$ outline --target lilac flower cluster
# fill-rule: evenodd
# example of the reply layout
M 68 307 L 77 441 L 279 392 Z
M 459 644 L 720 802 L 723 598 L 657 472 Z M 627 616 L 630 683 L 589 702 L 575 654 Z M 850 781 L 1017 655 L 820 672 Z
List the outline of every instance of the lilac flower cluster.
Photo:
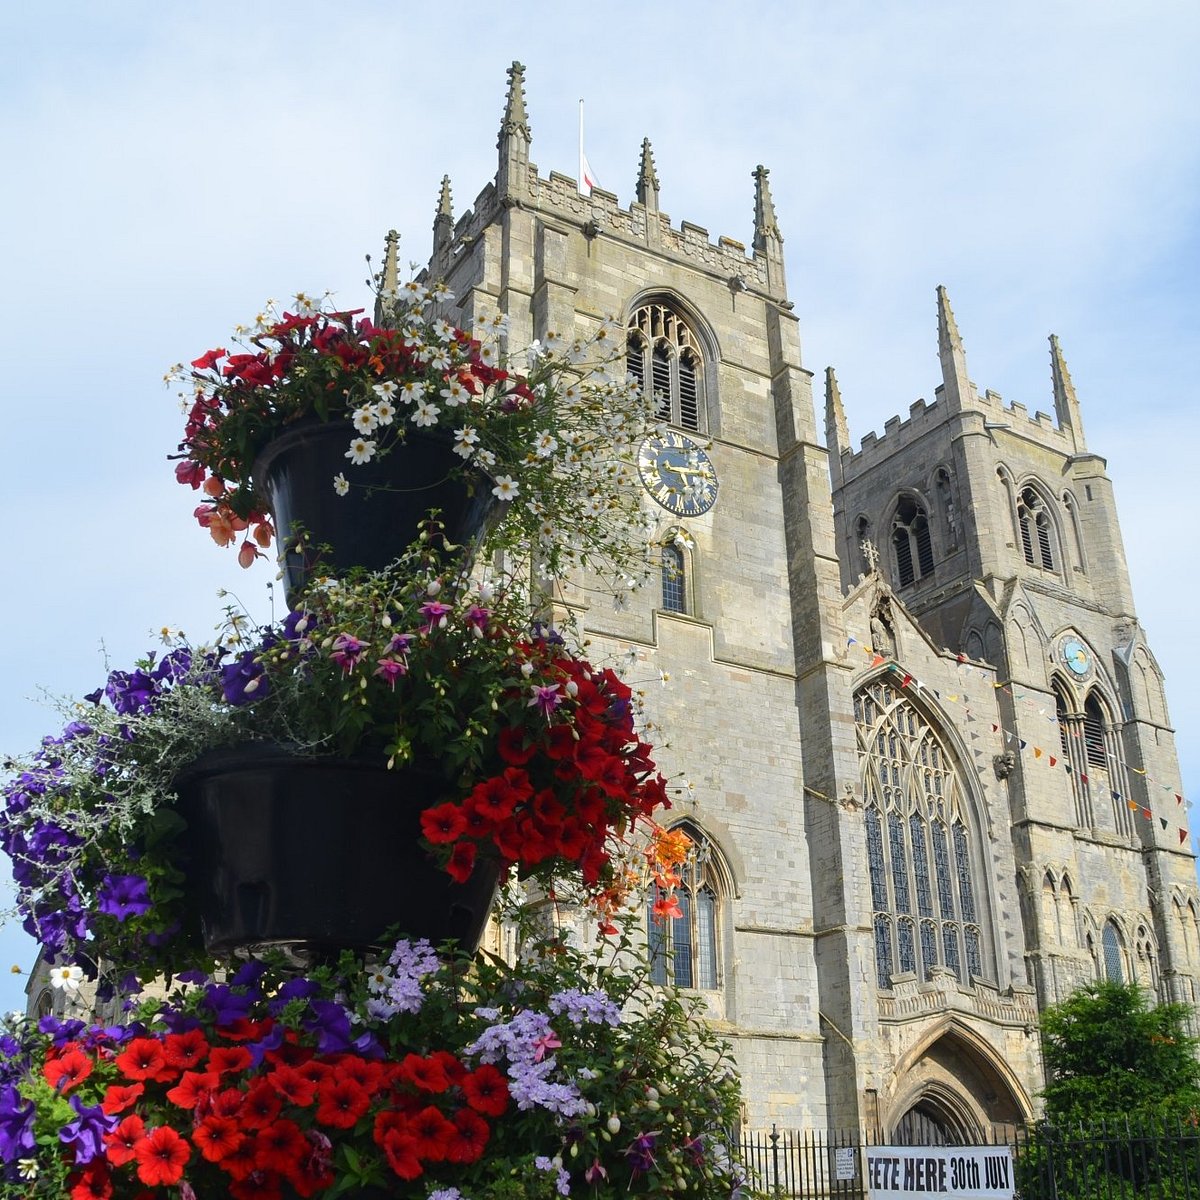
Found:
M 586 1021 L 595 1024 L 608 1024 L 615 1027 L 621 1023 L 620 1007 L 601 989 L 593 989 L 586 992 L 573 988 L 556 993 L 550 997 L 548 1004 L 550 1012 L 556 1015 L 565 1015 L 576 1027 Z
M 563 1117 L 575 1117 L 586 1113 L 588 1105 L 576 1086 L 569 1082 L 555 1082 L 551 1077 L 557 1066 L 556 1057 L 546 1052 L 561 1046 L 547 1015 L 525 1008 L 507 1022 L 498 1022 L 499 1010 L 492 1008 L 476 1008 L 475 1016 L 493 1022 L 479 1038 L 465 1048 L 465 1053 L 478 1058 L 480 1062 L 495 1064 L 507 1059 L 510 1094 L 519 1109 L 526 1111 L 536 1106 Z

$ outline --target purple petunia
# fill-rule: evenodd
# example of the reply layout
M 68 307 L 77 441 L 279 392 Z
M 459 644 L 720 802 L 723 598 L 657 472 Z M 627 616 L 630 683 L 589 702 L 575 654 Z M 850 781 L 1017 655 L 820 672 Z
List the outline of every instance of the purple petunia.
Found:
M 106 875 L 98 892 L 98 907 L 100 911 L 116 918 L 120 923 L 131 917 L 143 915 L 150 909 L 151 905 L 147 880 L 142 876 L 130 874 L 126 875 Z

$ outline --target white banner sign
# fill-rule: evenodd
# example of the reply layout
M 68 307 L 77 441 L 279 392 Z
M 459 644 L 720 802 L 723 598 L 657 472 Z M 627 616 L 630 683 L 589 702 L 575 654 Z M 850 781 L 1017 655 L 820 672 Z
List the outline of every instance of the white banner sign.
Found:
M 866 1147 L 868 1194 L 871 1200 L 919 1200 L 936 1195 L 962 1200 L 1012 1200 L 1014 1189 L 1011 1150 L 1007 1145 L 995 1146 L 947 1147 Z

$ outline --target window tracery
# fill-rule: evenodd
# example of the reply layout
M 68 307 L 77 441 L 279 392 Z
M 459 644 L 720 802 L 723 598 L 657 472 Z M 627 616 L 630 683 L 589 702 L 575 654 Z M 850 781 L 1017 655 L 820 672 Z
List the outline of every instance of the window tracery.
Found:
M 903 587 L 933 572 L 934 560 L 930 526 L 926 509 L 912 497 L 905 495 L 898 502 L 892 524 L 892 541 L 898 585 Z
M 695 336 L 679 314 L 662 301 L 642 305 L 634 311 L 627 328 L 626 370 L 636 381 L 640 389 L 653 397 L 657 419 L 687 430 L 700 431 L 703 394 L 703 360 Z
M 937 968 L 947 970 L 965 982 L 984 973 L 990 956 L 983 933 L 982 916 L 984 905 L 972 852 L 973 834 L 956 763 L 932 726 L 904 694 L 885 679 L 878 679 L 855 694 L 855 713 L 865 806 L 868 868 L 871 888 L 878 986 L 888 988 L 895 973 L 912 972 L 927 980 Z
M 682 988 L 714 990 L 721 985 L 718 959 L 719 907 L 725 889 L 714 846 L 709 839 L 692 826 L 685 824 L 684 829 L 693 842 L 688 858 L 680 870 L 680 884 L 676 890 L 676 898 L 681 916 L 664 919 L 654 914 L 654 903 L 659 897 L 655 887 L 646 903 L 652 982 L 664 985 L 672 981 Z
M 1057 571 L 1056 556 L 1057 548 L 1052 517 L 1044 500 L 1033 487 L 1027 486 L 1020 493 L 1017 504 L 1018 527 L 1023 555 L 1027 564 L 1048 571 Z

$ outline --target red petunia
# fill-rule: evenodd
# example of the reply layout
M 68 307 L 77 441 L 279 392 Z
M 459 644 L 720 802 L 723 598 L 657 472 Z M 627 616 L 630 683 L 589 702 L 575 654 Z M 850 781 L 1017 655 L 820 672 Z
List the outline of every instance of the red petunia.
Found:
M 138 1163 L 137 1174 L 140 1181 L 150 1186 L 167 1186 L 178 1182 L 191 1155 L 191 1147 L 173 1128 L 162 1126 L 152 1130 L 135 1146 L 135 1156 Z
M 306 1107 L 311 1105 L 316 1095 L 317 1085 L 293 1067 L 282 1065 L 275 1068 L 268 1078 L 271 1085 L 278 1094 L 290 1103 L 299 1107 Z
M 488 1116 L 499 1117 L 507 1108 L 509 1097 L 508 1085 L 505 1078 L 497 1068 L 489 1064 L 484 1064 L 465 1077 L 462 1083 L 463 1091 L 471 1108 Z
M 470 1108 L 465 1108 L 454 1114 L 453 1121 L 456 1132 L 451 1136 L 447 1151 L 447 1160 L 453 1163 L 462 1164 L 474 1163 L 482 1156 L 490 1135 L 490 1129 L 486 1121 Z
M 207 1066 L 209 1072 L 219 1075 L 231 1072 L 243 1071 L 250 1066 L 253 1061 L 250 1051 L 242 1046 L 214 1048 L 209 1055 Z
M 417 1152 L 422 1159 L 431 1162 L 443 1161 L 447 1155 L 451 1140 L 456 1134 L 455 1126 L 435 1107 L 430 1104 L 412 1116 L 409 1123 L 409 1130 L 416 1143 Z
M 192 1134 L 192 1140 L 203 1156 L 209 1162 L 220 1163 L 236 1151 L 242 1143 L 245 1136 L 239 1129 L 236 1121 L 230 1118 L 210 1115 L 198 1124 Z
M 107 1159 L 115 1166 L 122 1166 L 132 1161 L 135 1157 L 136 1146 L 145 1138 L 145 1129 L 143 1119 L 136 1115 L 131 1115 L 122 1120 L 112 1131 L 104 1135 Z
M 245 1095 L 239 1120 L 245 1128 L 258 1130 L 267 1127 L 276 1119 L 282 1107 L 282 1102 L 270 1084 L 264 1078 L 255 1082 Z
M 376 1092 L 384 1081 L 384 1069 L 380 1063 L 367 1060 L 355 1055 L 346 1054 L 338 1058 L 335 1065 L 337 1077 L 350 1079 L 357 1083 L 369 1094 Z
M 477 848 L 474 842 L 464 841 L 455 845 L 445 869 L 457 883 L 465 883 L 470 877 L 473 871 L 477 855 Z
M 115 1084 L 108 1087 L 101 1105 L 103 1112 L 108 1115 L 116 1115 L 133 1105 L 139 1096 L 143 1094 L 145 1089 L 143 1083 L 136 1083 L 128 1086 Z
M 337 1128 L 352 1128 L 370 1107 L 370 1096 L 364 1088 L 349 1078 L 327 1080 L 318 1087 L 318 1103 L 316 1118 L 318 1122 Z
M 76 1047 L 65 1050 L 59 1057 L 47 1060 L 43 1068 L 43 1075 L 47 1082 L 58 1091 L 64 1094 L 72 1088 L 86 1079 L 92 1072 L 94 1064 L 90 1058 Z
M 499 735 L 498 744 L 498 749 L 501 759 L 507 764 L 513 766 L 524 766 L 532 759 L 536 751 L 536 747 L 532 745 L 525 746 L 524 741 L 525 734 L 522 729 L 510 727 L 502 730 Z
M 191 1070 L 198 1066 L 209 1051 L 209 1045 L 202 1029 L 196 1028 L 180 1033 L 168 1034 L 163 1043 L 163 1049 L 167 1062 L 181 1070 Z
M 128 1079 L 137 1080 L 166 1081 L 175 1078 L 178 1072 L 167 1061 L 163 1045 L 154 1038 L 135 1038 L 129 1042 L 126 1049 L 113 1060 L 119 1071 Z
M 458 805 L 450 801 L 426 810 L 421 815 L 421 825 L 425 837 L 430 843 L 441 844 L 456 841 L 464 832 L 466 823 L 463 813 Z
M 101 1159 L 95 1159 L 84 1167 L 80 1174 L 70 1176 L 68 1180 L 70 1187 L 70 1200 L 109 1200 L 113 1193 L 111 1180 L 107 1164 Z
M 401 1077 L 418 1089 L 437 1094 L 446 1091 L 451 1083 L 441 1062 L 431 1057 L 427 1058 L 410 1052 L 401 1063 Z
M 303 1159 L 310 1151 L 310 1144 L 297 1124 L 285 1119 L 275 1122 L 257 1133 L 255 1144 L 255 1160 L 258 1168 L 290 1175 L 299 1171 Z
M 201 1072 L 185 1071 L 179 1083 L 166 1092 L 166 1098 L 173 1104 L 184 1109 L 193 1110 L 204 1101 L 219 1084 L 219 1076 L 214 1072 Z
M 392 1128 L 384 1136 L 382 1146 L 391 1168 L 396 1175 L 405 1180 L 414 1180 L 422 1174 L 424 1169 L 419 1158 L 417 1140 L 411 1134 Z
M 216 348 L 208 351 L 196 360 L 192 360 L 191 366 L 199 370 L 213 369 L 217 362 L 226 355 L 227 351 L 223 348 Z

